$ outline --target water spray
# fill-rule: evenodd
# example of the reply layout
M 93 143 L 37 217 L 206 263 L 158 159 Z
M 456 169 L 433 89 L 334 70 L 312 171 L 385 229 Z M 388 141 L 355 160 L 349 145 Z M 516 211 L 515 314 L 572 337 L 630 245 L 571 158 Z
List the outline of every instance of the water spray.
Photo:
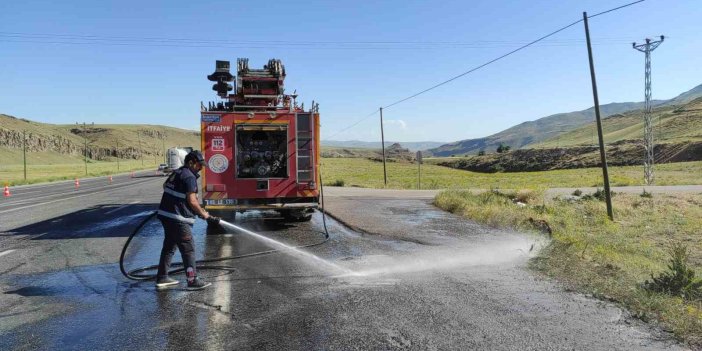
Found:
M 235 268 L 231 266 L 221 265 L 212 265 L 207 263 L 212 263 L 265 255 L 280 252 L 285 252 L 292 255 L 324 266 L 334 270 L 340 274 L 350 274 L 351 271 L 300 249 L 321 245 L 325 243 L 329 240 L 329 235 L 325 224 L 325 236 L 324 240 L 312 244 L 297 246 L 291 246 L 238 226 L 220 219 L 220 225 L 230 230 L 248 235 L 275 248 L 275 249 L 251 253 L 242 255 L 200 260 L 196 261 L 198 270 L 218 270 L 233 271 Z M 128 248 L 132 240 L 151 219 L 155 217 L 157 213 L 154 211 L 142 220 L 128 238 L 121 252 L 119 263 L 122 274 L 129 279 L 141 281 L 148 280 L 152 280 L 156 278 L 156 274 L 144 274 L 144 272 L 157 269 L 159 265 L 153 265 L 127 271 L 124 266 L 124 258 Z M 174 274 L 183 272 L 182 261 L 171 265 L 178 267 L 168 272 L 170 274 Z
M 319 211 L 321 211 L 325 238 L 322 241 L 311 244 L 299 246 L 291 246 L 272 239 L 220 219 L 220 225 L 234 231 L 244 233 L 277 248 L 243 255 L 201 260 L 196 261 L 198 270 L 208 269 L 234 271 L 234 267 L 219 265 L 200 265 L 204 264 L 264 255 L 284 251 L 290 254 L 316 263 L 320 263 L 327 267 L 335 270 L 341 275 L 349 275 L 354 273 L 352 271 L 320 258 L 310 253 L 301 250 L 301 249 L 321 245 L 325 243 L 329 240 L 329 234 L 326 221 L 326 212 L 324 206 L 324 189 L 322 179 L 321 168 L 318 173 L 319 179 L 321 207 Z M 157 269 L 158 265 L 147 266 L 129 271 L 124 268 L 124 257 L 129 246 L 132 240 L 140 231 L 149 220 L 156 216 L 156 211 L 145 217 L 133 231 L 127 240 L 120 255 L 119 263 L 122 274 L 129 279 L 136 280 L 151 280 L 156 279 L 156 274 L 141 274 L 144 272 Z M 181 266 L 168 272 L 168 274 L 174 274 L 182 272 L 185 270 L 182 266 L 182 262 L 172 263 L 172 266 Z
M 323 265 L 327 267 L 335 270 L 343 274 L 348 274 L 353 273 L 348 269 L 337 265 L 308 252 L 302 250 L 298 247 L 291 246 L 254 232 L 222 220 L 220 220 L 220 225 L 228 229 L 238 232 L 246 234 L 253 237 L 274 247 L 281 251 L 284 251 L 294 256 Z M 328 233 L 327 238 L 328 240 Z

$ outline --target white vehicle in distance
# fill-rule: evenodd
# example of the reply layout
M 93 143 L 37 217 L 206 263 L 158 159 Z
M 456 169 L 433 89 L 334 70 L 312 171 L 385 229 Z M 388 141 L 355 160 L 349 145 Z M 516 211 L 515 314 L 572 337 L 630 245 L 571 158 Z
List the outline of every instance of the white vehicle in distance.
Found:
M 158 166 L 158 172 L 163 173 L 161 174 L 165 175 L 169 174 L 172 170 L 167 164 L 163 163 Z

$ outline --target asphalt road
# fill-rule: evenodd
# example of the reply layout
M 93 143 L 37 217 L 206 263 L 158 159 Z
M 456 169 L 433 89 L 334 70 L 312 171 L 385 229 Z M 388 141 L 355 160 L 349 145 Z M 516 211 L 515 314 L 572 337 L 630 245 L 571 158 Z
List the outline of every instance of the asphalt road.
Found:
M 151 282 L 133 282 L 122 277 L 116 264 L 123 242 L 135 226 L 156 207 L 163 177 L 120 177 L 105 185 L 105 178 L 82 182 L 79 191 L 70 183 L 13 189 L 13 196 L 0 204 L 0 350 L 66 349 L 85 350 L 131 349 L 148 350 L 318 349 L 495 350 L 682 350 L 667 334 L 633 318 L 616 306 L 563 290 L 558 284 L 536 277 L 525 269 L 525 263 L 543 243 L 542 239 L 518 233 L 493 230 L 440 211 L 430 204 L 431 195 L 424 192 L 388 192 L 368 190 L 328 189 L 326 206 L 336 219 L 327 218 L 331 240 L 305 250 L 326 261 L 322 262 L 286 251 L 224 262 L 234 268 L 226 271 L 200 270 L 213 287 L 196 293 L 177 288 L 158 293 Z M 322 216 L 317 212 L 310 223 L 285 223 L 273 213 L 254 213 L 238 216 L 233 223 L 294 246 L 323 241 Z M 202 220 L 194 228 L 198 256 L 208 258 L 232 256 L 267 250 L 271 247 L 245 234 L 207 235 Z M 150 222 L 128 251 L 128 265 L 133 268 L 157 263 L 162 236 L 158 222 Z

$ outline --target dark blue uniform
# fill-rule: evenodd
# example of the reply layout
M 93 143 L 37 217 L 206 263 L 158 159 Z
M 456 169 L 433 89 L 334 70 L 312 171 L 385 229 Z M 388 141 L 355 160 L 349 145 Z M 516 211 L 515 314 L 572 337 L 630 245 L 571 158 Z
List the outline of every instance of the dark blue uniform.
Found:
M 195 221 L 195 217 L 186 200 L 186 193 L 198 193 L 197 180 L 199 175 L 194 173 L 188 168 L 184 166 L 172 172 L 163 185 L 164 191 L 159 207 L 157 216 L 160 220 L 164 228 L 165 235 L 158 268 L 158 278 L 167 277 L 171 261 L 177 246 L 181 254 L 187 278 L 190 282 L 196 276 L 195 267 L 195 251 L 192 239 L 192 227 Z

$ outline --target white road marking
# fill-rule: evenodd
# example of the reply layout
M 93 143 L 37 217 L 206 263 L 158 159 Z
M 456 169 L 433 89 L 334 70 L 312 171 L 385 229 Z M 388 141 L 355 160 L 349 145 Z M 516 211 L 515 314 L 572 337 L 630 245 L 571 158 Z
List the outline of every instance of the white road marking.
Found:
M 118 207 L 107 212 L 104 213 L 106 214 L 110 214 L 118 211 L 122 209 L 137 203 L 138 203 L 142 202 L 138 200 L 125 205 Z
M 39 192 L 40 193 L 44 192 L 44 190 L 36 190 L 48 187 L 54 187 L 58 188 L 57 190 L 67 189 L 63 192 L 50 194 L 29 199 L 31 201 L 36 199 L 58 195 L 69 194 L 76 191 L 73 185 L 74 180 L 67 180 L 63 181 L 60 181 L 48 183 L 43 183 L 36 185 L 25 185 L 9 187 L 18 191 L 16 195 L 22 196 Z M 103 181 L 107 182 L 107 176 L 98 176 L 100 177 L 82 178 L 79 177 L 81 184 L 81 190 L 88 189 L 88 190 L 100 187 Z M 107 183 L 107 186 L 120 185 L 115 183 L 122 178 L 129 175 L 129 173 L 121 173 L 117 175 L 113 175 L 113 183 Z M 22 199 L 17 199 L 19 203 L 28 201 L 23 199 Z M 145 172 L 140 172 L 134 173 L 138 175 Z M 138 179 L 129 177 L 126 179 Z M 26 189 L 29 191 L 22 191 Z
M 214 293 L 213 295 L 214 299 L 213 304 L 221 306 L 220 310 L 226 313 L 230 313 L 230 306 L 232 282 L 228 280 L 214 282 Z M 231 240 L 226 240 L 220 248 L 218 257 L 228 257 L 232 255 L 233 251 Z M 212 315 L 214 322 L 218 324 L 231 322 L 231 318 L 226 315 L 217 313 Z
M 58 196 L 67 195 L 74 193 L 82 194 L 101 187 L 101 185 L 97 184 L 94 186 L 90 186 L 87 184 L 82 184 L 80 189 L 76 189 L 72 186 L 69 188 L 61 188 L 62 191 L 60 192 L 51 193 L 25 198 L 25 195 L 36 193 L 44 194 L 44 190 L 25 192 L 14 194 L 19 196 L 20 198 L 12 199 L 15 201 L 4 202 L 0 204 L 5 205 L 19 205 L 21 204 L 35 202 L 40 199 Z M 104 187 L 115 187 L 121 184 L 108 184 Z
M 15 251 L 14 249 L 10 249 L 12 250 L 8 250 L 1 252 L 0 253 L 0 257 L 4 256 L 5 255 L 9 254 Z

